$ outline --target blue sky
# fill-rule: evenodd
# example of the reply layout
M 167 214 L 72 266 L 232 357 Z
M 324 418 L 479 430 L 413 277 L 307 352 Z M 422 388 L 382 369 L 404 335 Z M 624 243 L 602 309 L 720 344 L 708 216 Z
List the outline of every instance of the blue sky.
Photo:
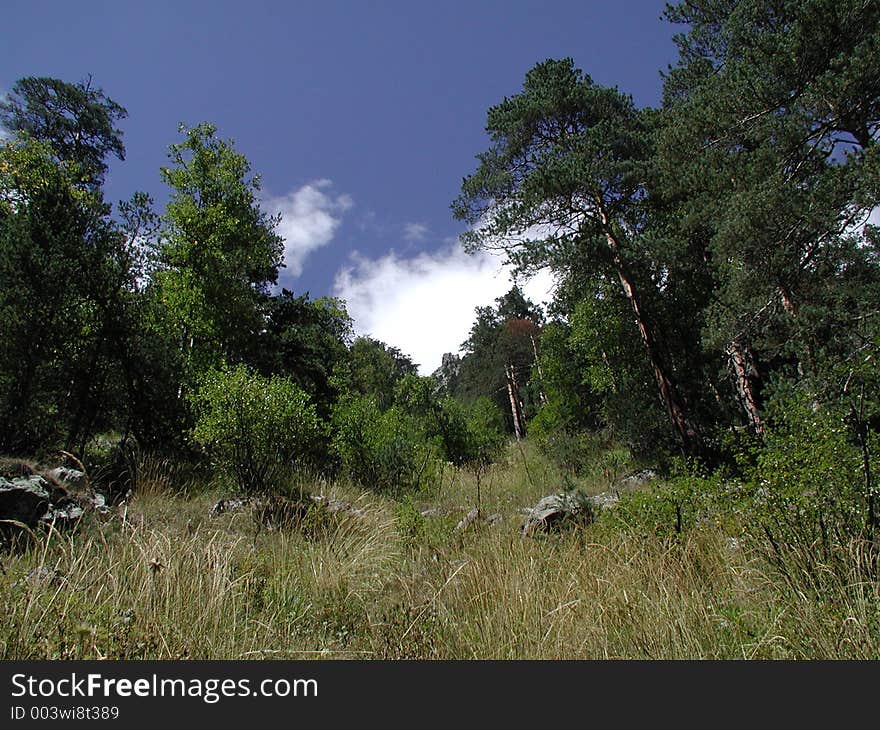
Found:
M 463 255 L 454 240 L 463 227 L 452 219 L 449 206 L 488 140 L 484 131 L 487 108 L 520 89 L 526 70 L 548 58 L 569 56 L 599 83 L 618 86 L 642 106 L 660 103 L 661 72 L 675 57 L 671 36 L 677 30 L 659 18 L 665 3 L 658 0 L 508 2 L 481 0 L 321 2 L 127 2 L 5 0 L 0 28 L 0 91 L 8 90 L 20 76 L 54 76 L 74 83 L 91 74 L 95 83 L 130 112 L 123 125 L 127 159 L 112 165 L 106 193 L 114 201 L 140 190 L 151 192 L 160 211 L 167 197 L 157 171 L 166 161 L 167 145 L 178 140 L 177 123 L 215 122 L 222 136 L 232 139 L 262 177 L 266 207 L 283 214 L 281 231 L 288 240 L 287 264 L 280 282 L 297 293 L 346 297 L 358 332 L 372 334 L 411 354 L 427 373 L 437 365 L 443 351 L 455 351 L 467 335 L 475 306 L 488 304 L 508 288 L 507 273 L 496 258 Z M 545 297 L 552 283 L 541 276 L 527 289 L 534 298 Z

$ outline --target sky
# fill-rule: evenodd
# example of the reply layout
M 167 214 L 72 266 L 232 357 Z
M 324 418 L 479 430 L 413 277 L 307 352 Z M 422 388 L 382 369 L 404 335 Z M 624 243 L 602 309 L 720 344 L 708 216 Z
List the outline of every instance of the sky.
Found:
M 678 29 L 662 20 L 663 0 L 543 0 L 437 0 L 186 2 L 5 0 L 0 20 L 0 94 L 24 76 L 50 76 L 74 83 L 89 77 L 129 113 L 122 125 L 127 159 L 112 162 L 105 189 L 108 199 L 118 201 L 141 189 L 151 193 L 160 212 L 168 198 L 158 170 L 167 163 L 167 146 L 180 140 L 178 125 L 209 121 L 246 156 L 262 182 L 262 207 L 283 217 L 278 231 L 285 237 L 285 265 L 278 283 L 300 295 L 343 297 L 358 333 L 374 336 L 410 355 L 425 375 L 439 366 L 443 352 L 456 352 L 467 336 L 477 306 L 489 305 L 510 288 L 509 269 L 493 254 L 465 255 L 456 239 L 464 228 L 449 212 L 464 177 L 476 170 L 475 155 L 487 148 L 486 115 L 488 108 L 520 90 L 526 71 L 547 58 L 569 57 L 597 82 L 631 94 L 638 106 L 660 104 L 661 71 L 676 59 L 671 35 Z M 548 300 L 553 280 L 545 271 L 523 286 L 534 301 Z

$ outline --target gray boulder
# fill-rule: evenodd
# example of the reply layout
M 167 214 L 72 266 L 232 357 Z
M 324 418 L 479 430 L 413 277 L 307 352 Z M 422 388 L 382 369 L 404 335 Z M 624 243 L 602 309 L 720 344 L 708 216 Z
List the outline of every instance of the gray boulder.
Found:
M 221 499 L 213 505 L 210 511 L 211 516 L 218 516 L 222 514 L 232 513 L 236 513 L 241 511 L 253 503 L 250 498 L 230 498 L 228 499 Z
M 586 525 L 593 521 L 594 505 L 592 499 L 581 493 L 570 493 L 566 492 L 547 496 L 541 499 L 527 514 L 522 531 L 523 536 L 533 535 L 539 532 L 550 532 L 557 531 L 567 525 Z
M 51 506 L 51 485 L 38 474 L 10 479 L 0 477 L 0 520 L 5 520 L 19 522 L 31 527 L 36 526 L 47 514 Z
M 454 529 L 457 532 L 461 532 L 469 528 L 480 520 L 481 516 L 480 512 L 477 508 L 473 508 L 458 522 Z
M 354 517 L 363 517 L 365 513 L 363 509 L 355 507 L 351 502 L 337 499 L 323 495 L 314 495 L 310 497 L 314 504 L 324 507 L 329 513 L 346 515 Z
M 10 535 L 19 527 L 12 523 L 20 523 L 32 529 L 42 524 L 52 524 L 57 528 L 70 526 L 79 521 L 85 512 L 91 510 L 101 513 L 108 512 L 103 495 L 92 492 L 81 494 L 67 489 L 54 479 L 49 479 L 39 474 L 34 473 L 29 475 L 10 478 L 0 476 L 0 521 L 3 521 L 3 534 Z
M 276 509 L 283 504 L 290 506 L 294 504 L 303 505 L 302 501 L 278 497 L 267 497 L 261 498 L 243 497 L 222 499 L 215 503 L 210 510 L 211 516 L 216 516 L 241 512 L 250 507 L 259 512 Z M 356 507 L 350 502 L 333 498 L 323 495 L 313 495 L 308 498 L 316 507 L 326 510 L 327 513 L 345 515 L 356 517 L 362 517 L 366 514 L 363 509 Z M 302 510 L 297 507 L 297 513 Z
M 658 475 L 656 471 L 650 468 L 646 468 L 631 473 L 621 478 L 618 484 L 618 491 L 634 491 L 658 479 Z
M 78 470 L 62 466 L 51 470 L 45 473 L 46 477 L 74 489 L 85 491 L 90 488 L 85 473 Z
M 619 501 L 619 492 L 604 492 L 597 495 L 591 496 L 590 500 L 594 506 L 600 509 L 608 509 L 614 507 Z

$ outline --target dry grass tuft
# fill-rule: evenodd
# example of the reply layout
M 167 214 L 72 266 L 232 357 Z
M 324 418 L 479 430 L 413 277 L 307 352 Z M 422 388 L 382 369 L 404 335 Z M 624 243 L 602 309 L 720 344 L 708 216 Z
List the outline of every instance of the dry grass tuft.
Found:
M 71 533 L 40 536 L 20 550 L 2 555 L 0 658 L 223 659 L 254 658 L 476 658 L 481 659 L 876 658 L 880 655 L 880 590 L 876 552 L 854 542 L 834 565 L 810 574 L 774 569 L 760 546 L 734 543 L 717 527 L 699 528 L 677 538 L 641 537 L 588 528 L 537 539 L 519 537 L 519 510 L 558 488 L 560 476 L 527 449 L 516 450 L 484 479 L 484 509 L 503 514 L 503 521 L 458 534 L 452 526 L 471 505 L 473 482 L 466 473 L 446 474 L 444 490 L 404 505 L 338 485 L 313 483 L 312 491 L 353 503 L 358 513 L 332 513 L 316 507 L 293 529 L 266 529 L 246 511 L 210 517 L 210 507 L 221 493 L 172 463 L 159 460 L 142 463 L 135 498 L 112 520 L 91 519 Z M 604 488 L 600 483 L 581 485 L 589 491 Z M 429 507 L 441 507 L 426 517 L 419 513 Z

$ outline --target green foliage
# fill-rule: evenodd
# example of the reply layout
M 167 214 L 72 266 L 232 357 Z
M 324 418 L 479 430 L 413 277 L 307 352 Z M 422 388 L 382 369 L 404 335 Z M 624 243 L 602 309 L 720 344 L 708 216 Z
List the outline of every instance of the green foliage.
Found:
M 282 489 L 285 479 L 294 467 L 307 465 L 321 435 L 321 428 L 314 407 L 306 393 L 290 380 L 280 377 L 265 378 L 240 366 L 213 371 L 204 376 L 199 388 L 191 399 L 196 416 L 192 436 L 193 441 L 207 450 L 245 493 L 277 492 Z
M 534 413 L 540 400 L 540 386 L 535 368 L 543 314 L 540 308 L 526 298 L 517 285 L 504 295 L 496 299 L 494 307 L 478 307 L 468 338 L 462 345 L 465 354 L 457 364 L 454 377 L 447 380 L 453 386 L 448 393 L 465 401 L 473 401 L 480 397 L 490 399 L 503 415 L 507 431 L 513 434 L 516 430 L 515 419 L 521 432 Z M 516 404 L 515 410 L 511 402 L 511 394 Z
M 415 375 L 417 368 L 409 357 L 396 348 L 369 337 L 357 337 L 349 348 L 347 360 L 339 365 L 334 375 L 335 385 L 339 392 L 357 394 L 375 398 L 381 410 L 387 409 L 394 403 L 396 384 L 408 375 Z
M 18 136 L 0 147 L 0 337 L 4 344 L 0 356 L 0 448 L 26 451 L 58 445 L 81 449 L 90 434 L 107 426 L 124 399 L 126 384 L 119 365 L 127 356 L 125 343 L 132 330 L 132 242 L 109 216 L 109 209 L 99 192 L 80 185 L 77 164 L 56 161 L 49 144 Z
M 536 443 L 541 453 L 565 474 L 571 477 L 585 476 L 591 468 L 597 454 L 598 440 L 594 435 L 588 432 L 572 432 L 547 426 L 546 412 L 542 409 L 531 423 L 531 437 Z
M 875 3 L 818 1 L 777 3 L 766 0 L 721 0 L 709 3 L 680 2 L 666 8 L 667 19 L 687 26 L 676 38 L 680 59 L 665 77 L 663 123 L 657 134 L 656 172 L 672 218 L 668 229 L 697 273 L 702 268 L 711 277 L 712 293 L 701 314 L 702 347 L 721 364 L 737 348 L 749 362 L 747 377 L 737 377 L 738 385 L 751 385 L 759 409 L 768 401 L 762 391 L 776 374 L 798 381 L 815 374 L 823 355 L 845 362 L 853 353 L 852 333 L 876 301 L 878 277 L 876 253 L 858 225 L 880 201 L 877 183 L 880 82 L 873 59 L 878 51 L 880 11 Z M 760 426 L 754 414 L 748 415 L 753 426 Z M 713 377 L 718 392 L 725 385 Z
M 741 487 L 724 479 L 721 473 L 706 475 L 693 465 L 687 467 L 661 485 L 648 490 L 623 494 L 615 507 L 602 513 L 601 526 L 642 536 L 654 535 L 665 536 L 681 535 L 701 525 L 720 524 L 731 533 L 740 534 L 742 527 L 738 519 L 749 513 L 743 507 L 745 503 Z
M 837 564 L 853 539 L 874 539 L 877 533 L 877 488 L 874 478 L 880 468 L 878 453 L 880 438 L 876 432 L 869 432 L 863 449 L 846 409 L 834 403 L 819 404 L 805 393 L 779 393 L 770 410 L 771 426 L 765 447 L 758 452 L 755 469 L 749 474 L 748 485 L 754 500 L 756 531 L 772 545 L 772 556 L 785 570 L 791 570 L 796 562 L 799 569 L 817 576 L 822 566 L 847 568 Z
M 662 485 L 648 491 L 623 495 L 615 508 L 604 512 L 600 522 L 603 526 L 641 534 L 678 535 L 701 525 L 718 525 L 731 537 L 742 538 L 755 547 L 789 580 L 804 581 L 817 591 L 829 580 L 851 580 L 853 544 L 872 545 L 877 531 L 877 488 L 873 478 L 880 466 L 878 433 L 870 431 L 864 446 L 846 409 L 835 403 L 820 404 L 806 392 L 781 389 L 768 410 L 768 427 L 765 442 L 740 458 L 741 476 L 735 478 L 720 470 L 708 475 L 698 464 L 679 464 L 675 475 Z
M 505 442 L 502 417 L 496 406 L 487 398 L 481 397 L 466 405 L 451 397 L 438 397 L 433 379 L 408 375 L 397 384 L 395 401 L 397 406 L 409 415 L 425 440 L 431 442 L 443 459 L 457 467 L 464 467 L 480 472 L 498 458 Z
M 185 141 L 171 145 L 169 155 L 174 166 L 162 169 L 162 177 L 172 191 L 164 218 L 161 252 L 164 267 L 154 276 L 162 306 L 162 324 L 170 336 L 177 338 L 185 355 L 189 380 L 224 361 L 241 362 L 252 349 L 254 340 L 264 327 L 260 309 L 261 298 L 276 281 L 283 251 L 281 238 L 275 232 L 277 221 L 263 213 L 258 202 L 259 179 L 250 175 L 250 166 L 246 158 L 234 150 L 232 143 L 217 138 L 214 124 L 202 124 L 192 128 L 180 127 Z
M 427 532 L 427 519 L 422 515 L 413 502 L 411 496 L 407 497 L 395 503 L 395 513 L 397 529 L 403 541 L 414 546 L 423 540 Z
M 94 188 L 100 187 L 107 169 L 106 156 L 111 153 L 122 161 L 125 155 L 121 131 L 113 125 L 127 116 L 126 110 L 104 94 L 101 89 L 92 87 L 91 78 L 77 84 L 70 84 L 58 79 L 42 77 L 26 77 L 16 81 L 8 97 L 0 99 L 0 121 L 9 131 L 22 132 L 35 139 L 49 144 L 57 160 L 75 164 L 78 168 L 78 182 L 83 182 Z
M 247 361 L 264 374 L 282 375 L 293 378 L 304 390 L 312 394 L 320 415 L 328 419 L 331 403 L 338 397 L 332 375 L 348 362 L 348 346 L 352 333 L 352 321 L 341 301 L 329 297 L 310 301 L 307 295 L 297 296 L 284 288 L 279 294 L 266 297 L 262 305 L 266 325 L 258 335 L 253 351 L 247 354 Z
M 333 437 L 332 448 L 347 476 L 367 489 L 398 496 L 417 491 L 435 483 L 439 468 L 439 456 L 433 444 L 425 440 L 413 420 L 395 406 L 382 411 L 375 396 L 344 396 L 334 407 L 332 414 Z
M 507 440 L 503 431 L 501 415 L 495 405 L 487 398 L 478 398 L 465 412 L 466 440 L 457 456 L 458 462 L 478 474 L 501 457 Z
M 461 237 L 467 248 L 501 248 L 525 272 L 549 266 L 559 277 L 573 281 L 583 291 L 612 281 L 630 309 L 629 338 L 639 347 L 667 413 L 669 423 L 684 450 L 700 451 L 702 441 L 675 369 L 674 348 L 665 346 L 664 338 L 674 335 L 681 317 L 664 319 L 664 278 L 668 284 L 673 270 L 657 255 L 649 171 L 657 116 L 650 110 L 636 110 L 631 99 L 616 89 L 598 86 L 569 59 L 540 62 L 526 74 L 522 91 L 488 110 L 487 127 L 493 141 L 490 149 L 479 155 L 479 169 L 463 181 L 461 196 L 452 204 L 455 215 L 473 226 Z

